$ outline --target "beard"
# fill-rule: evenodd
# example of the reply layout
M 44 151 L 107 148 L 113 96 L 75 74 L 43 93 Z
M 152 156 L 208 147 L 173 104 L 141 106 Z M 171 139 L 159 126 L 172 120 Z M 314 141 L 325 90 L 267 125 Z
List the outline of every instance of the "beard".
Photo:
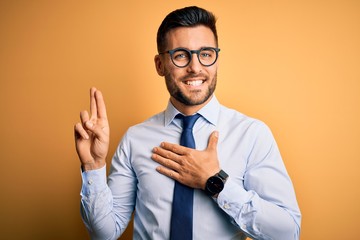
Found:
M 200 90 L 194 90 L 191 92 L 191 96 L 186 96 L 181 90 L 176 83 L 169 74 L 165 74 L 165 79 L 167 88 L 170 95 L 178 101 L 187 106 L 193 106 L 200 105 L 204 103 L 211 97 L 214 92 L 216 88 L 217 78 L 217 74 L 216 72 L 211 82 L 211 83 L 206 90 L 205 94 Z M 185 79 L 195 77 L 199 77 L 199 75 L 194 76 L 193 74 L 189 74 L 181 79 Z

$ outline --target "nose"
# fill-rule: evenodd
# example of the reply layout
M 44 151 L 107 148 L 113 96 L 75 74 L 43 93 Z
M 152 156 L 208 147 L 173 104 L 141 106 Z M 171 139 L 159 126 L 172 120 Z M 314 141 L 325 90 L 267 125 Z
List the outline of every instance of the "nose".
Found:
M 198 57 L 197 53 L 192 53 L 191 56 L 191 60 L 188 66 L 187 67 L 187 71 L 190 73 L 197 73 L 201 72 L 202 68 L 203 67 L 198 58 Z

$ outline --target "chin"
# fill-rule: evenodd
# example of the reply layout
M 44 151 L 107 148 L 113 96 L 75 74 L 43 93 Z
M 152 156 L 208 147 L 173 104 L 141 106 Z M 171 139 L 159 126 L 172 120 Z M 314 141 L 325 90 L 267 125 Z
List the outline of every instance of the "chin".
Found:
M 212 94 L 207 94 L 204 96 L 200 96 L 188 97 L 181 93 L 174 96 L 173 96 L 176 100 L 187 106 L 196 106 L 201 105 L 205 103 L 211 98 Z M 198 95 L 197 93 L 196 95 Z

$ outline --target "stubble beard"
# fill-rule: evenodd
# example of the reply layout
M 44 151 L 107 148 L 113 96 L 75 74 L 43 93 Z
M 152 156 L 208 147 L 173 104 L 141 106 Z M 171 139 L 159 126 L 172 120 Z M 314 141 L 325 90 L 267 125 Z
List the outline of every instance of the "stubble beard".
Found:
M 208 87 L 206 91 L 204 96 L 200 98 L 196 96 L 202 94 L 201 90 L 196 90 L 192 91 L 190 97 L 186 96 L 176 84 L 174 80 L 171 78 L 170 74 L 165 74 L 165 79 L 167 88 L 170 95 L 178 101 L 187 106 L 193 106 L 200 105 L 204 103 L 211 97 L 214 92 L 216 88 L 217 78 L 217 74 L 216 72 L 210 84 Z M 183 78 L 185 79 L 191 76 L 187 76 Z M 191 97 L 191 96 L 195 96 L 196 97 Z

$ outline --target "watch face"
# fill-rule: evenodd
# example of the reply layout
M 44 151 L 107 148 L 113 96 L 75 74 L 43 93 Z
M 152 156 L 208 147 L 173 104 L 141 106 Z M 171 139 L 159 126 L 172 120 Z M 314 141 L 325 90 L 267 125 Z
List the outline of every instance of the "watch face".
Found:
M 207 182 L 206 187 L 209 193 L 215 194 L 219 193 L 223 190 L 224 186 L 224 183 L 221 178 L 220 178 L 216 176 L 212 176 L 214 177 L 210 177 Z

